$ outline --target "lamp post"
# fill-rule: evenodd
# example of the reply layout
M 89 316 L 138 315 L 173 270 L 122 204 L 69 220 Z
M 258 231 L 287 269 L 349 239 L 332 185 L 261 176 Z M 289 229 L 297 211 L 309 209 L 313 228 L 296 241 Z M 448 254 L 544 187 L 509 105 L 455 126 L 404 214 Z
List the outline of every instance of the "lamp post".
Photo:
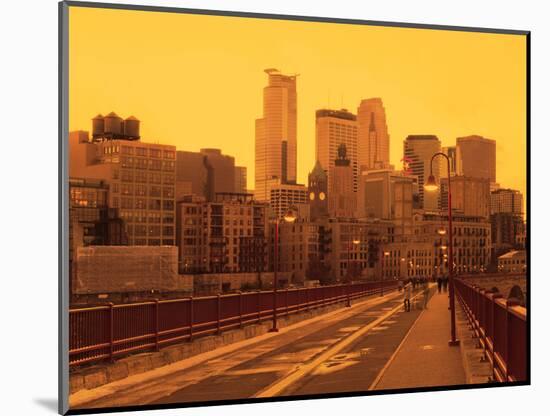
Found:
M 451 339 L 448 344 L 451 346 L 459 345 L 459 340 L 456 339 L 455 307 L 454 288 L 454 278 L 453 241 L 452 214 L 451 182 L 450 165 L 450 159 L 445 153 L 439 152 L 433 155 L 430 162 L 430 174 L 424 187 L 426 191 L 437 191 L 439 187 L 436 182 L 433 172 L 433 161 L 437 156 L 441 156 L 445 158 L 447 162 L 448 196 L 447 194 L 448 216 L 448 228 L 449 232 L 448 245 L 448 253 L 449 290 L 450 305 L 451 317 Z
M 347 297 L 347 302 L 346 306 L 351 308 L 350 293 L 351 282 L 350 263 L 350 251 L 352 244 L 355 245 L 361 244 L 359 239 L 352 239 L 351 234 L 349 240 L 348 244 L 347 263 L 347 282 L 346 289 Z
M 381 272 L 381 289 L 380 296 L 383 296 L 384 290 L 384 279 L 386 258 L 390 255 L 390 252 L 386 251 L 383 252 L 382 267 L 383 265 Z
M 275 221 L 274 250 L 274 260 L 273 287 L 273 320 L 272 327 L 268 332 L 278 332 L 277 321 L 277 300 L 278 278 L 278 273 L 279 241 L 279 225 L 281 220 L 278 217 Z M 284 222 L 293 223 L 297 217 L 295 212 L 291 207 L 283 217 Z

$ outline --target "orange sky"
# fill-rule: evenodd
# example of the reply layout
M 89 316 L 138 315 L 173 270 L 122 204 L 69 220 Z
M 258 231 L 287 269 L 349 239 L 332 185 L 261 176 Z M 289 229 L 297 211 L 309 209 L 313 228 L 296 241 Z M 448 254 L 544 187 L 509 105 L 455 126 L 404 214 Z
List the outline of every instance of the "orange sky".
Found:
M 70 7 L 69 26 L 70 130 L 90 130 L 92 117 L 114 111 L 123 117 L 134 115 L 142 121 L 141 132 L 143 141 L 173 144 L 179 149 L 196 151 L 203 147 L 217 147 L 236 158 L 237 164 L 248 166 L 248 187 L 253 188 L 254 166 L 254 120 L 262 115 L 262 89 L 268 81 L 263 69 L 274 67 L 285 73 L 298 73 L 298 181 L 304 183 L 315 162 L 315 110 L 323 107 L 356 109 L 362 98 L 381 97 L 385 104 L 390 140 L 390 161 L 399 167 L 404 139 L 409 134 L 436 134 L 444 146 L 454 144 L 456 137 L 477 134 L 497 140 L 497 181 L 503 186 L 526 191 L 526 41 L 525 36 L 305 22 Z

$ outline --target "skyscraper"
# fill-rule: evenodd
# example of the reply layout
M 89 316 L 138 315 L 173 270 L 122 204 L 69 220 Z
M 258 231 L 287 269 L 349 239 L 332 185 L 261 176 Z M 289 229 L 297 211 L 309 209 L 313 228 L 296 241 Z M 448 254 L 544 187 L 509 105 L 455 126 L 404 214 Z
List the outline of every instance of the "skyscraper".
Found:
M 496 141 L 491 139 L 484 138 L 476 135 L 458 138 L 456 143 L 457 153 L 457 174 L 472 177 L 488 179 L 492 183 L 496 182 Z
M 265 71 L 268 75 L 268 84 L 263 91 L 263 117 L 256 120 L 255 145 L 255 198 L 261 201 L 268 201 L 270 192 L 268 185 L 272 179 L 278 179 L 283 184 L 296 182 L 297 168 L 297 116 L 296 75 L 284 75 L 275 69 L 266 69 Z
M 390 152 L 389 151 L 389 138 L 384 107 L 381 98 L 371 98 L 362 100 L 357 111 L 357 120 L 358 124 L 357 145 L 359 170 L 384 169 L 389 167 Z
M 340 144 L 345 144 L 353 172 L 353 191 L 357 191 L 358 164 L 357 155 L 357 117 L 346 109 L 336 110 L 321 109 L 316 111 L 316 158 L 327 175 L 329 185 L 337 156 L 337 149 Z M 329 187 L 328 191 L 331 191 Z
M 436 153 L 441 151 L 441 144 L 439 139 L 433 135 L 409 135 L 404 142 L 404 157 L 409 166 L 410 172 L 418 178 L 418 187 L 419 199 L 421 208 L 428 210 L 437 210 L 439 206 L 439 192 L 435 192 L 425 193 L 424 184 L 430 174 L 430 165 L 432 156 Z M 440 164 L 434 160 L 432 172 L 438 182 L 440 177 Z
M 347 155 L 346 144 L 340 144 L 338 148 L 338 153 L 333 172 L 330 180 L 329 193 L 329 212 L 332 217 L 339 218 L 352 218 L 356 216 L 356 209 L 357 205 L 356 198 L 356 194 L 353 190 L 353 172 L 350 161 Z

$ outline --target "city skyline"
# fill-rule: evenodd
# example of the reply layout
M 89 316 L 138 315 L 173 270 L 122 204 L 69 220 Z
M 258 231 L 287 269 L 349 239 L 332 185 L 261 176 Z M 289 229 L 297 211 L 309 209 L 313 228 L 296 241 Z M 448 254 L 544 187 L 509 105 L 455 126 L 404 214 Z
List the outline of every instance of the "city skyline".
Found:
M 503 35 L 442 31 L 439 37 L 427 36 L 428 30 L 371 27 L 365 32 L 362 27 L 316 23 L 303 30 L 300 22 L 276 21 L 208 16 L 180 16 L 192 27 L 200 22 L 202 30 L 211 30 L 220 54 L 205 55 L 203 51 L 213 48 L 209 39 L 195 39 L 192 45 L 180 44 L 173 15 L 159 13 L 147 14 L 147 31 L 139 24 L 143 12 L 128 12 L 122 17 L 111 10 L 73 9 L 70 16 L 83 30 L 71 32 L 71 93 L 70 130 L 89 129 L 91 114 L 112 109 L 123 114 L 132 114 L 142 120 L 143 141 L 176 145 L 177 149 L 197 151 L 205 147 L 220 147 L 226 154 L 237 155 L 236 164 L 248 167 L 248 188 L 252 188 L 254 173 L 254 120 L 262 116 L 262 90 L 265 85 L 264 68 L 275 67 L 286 73 L 297 73 L 298 129 L 297 181 L 304 184 L 315 163 L 315 110 L 323 108 L 346 108 L 355 114 L 362 99 L 381 97 L 385 108 L 390 139 L 390 162 L 399 168 L 404 138 L 410 134 L 435 134 L 444 146 L 454 145 L 457 137 L 475 134 L 497 140 L 497 182 L 526 194 L 524 87 L 525 70 L 517 57 L 523 53 L 525 46 L 521 39 Z M 269 47 L 260 54 L 246 38 L 248 31 L 259 33 Z M 286 27 L 297 38 L 295 43 L 278 42 L 272 37 Z M 127 73 L 122 61 L 130 56 L 139 62 L 141 69 L 134 73 Z M 87 25 L 102 19 L 113 30 L 103 35 Z M 110 65 L 91 59 L 97 54 L 89 52 L 95 44 L 102 44 L 102 52 Z M 374 45 L 367 58 L 356 52 L 358 41 Z M 146 72 L 153 64 L 162 66 L 165 77 L 150 77 Z M 223 25 L 226 33 L 220 38 L 219 19 L 233 19 L 239 26 Z M 424 47 L 408 53 L 402 42 L 420 44 Z M 144 62 L 140 55 L 155 57 L 156 62 Z M 110 36 L 121 42 L 102 42 Z M 229 100 L 236 98 L 239 105 L 229 105 Z M 323 56 L 332 57 L 328 67 Z M 342 44 L 336 40 L 345 36 L 347 41 Z M 174 48 L 182 52 L 180 57 L 173 53 Z M 105 101 L 112 103 L 109 109 L 104 108 Z M 323 43 L 329 33 L 333 40 Z M 391 54 L 399 47 L 400 56 Z M 167 42 L 155 42 L 165 36 Z M 418 94 L 418 88 L 425 90 L 423 95 Z M 223 72 L 218 64 L 224 61 Z M 209 104 L 214 111 L 205 111 Z M 172 49 L 170 56 L 162 53 Z M 217 122 L 209 122 L 213 115 Z

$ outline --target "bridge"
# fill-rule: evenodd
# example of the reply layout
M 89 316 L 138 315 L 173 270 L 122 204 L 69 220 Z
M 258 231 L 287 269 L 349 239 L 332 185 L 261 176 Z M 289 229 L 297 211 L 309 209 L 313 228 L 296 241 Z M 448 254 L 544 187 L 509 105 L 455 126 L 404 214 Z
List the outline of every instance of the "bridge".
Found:
M 515 301 L 506 299 L 499 293 L 482 289 L 463 279 L 455 281 L 457 299 L 460 346 L 448 346 L 450 330 L 448 293 L 430 283 L 428 303 L 424 305 L 424 287 L 414 290 L 411 312 L 404 311 L 401 293 L 396 290 L 395 282 L 375 282 L 273 292 L 258 292 L 190 299 L 88 308 L 71 311 L 71 378 L 82 381 L 83 386 L 97 378 L 95 369 L 100 368 L 105 382 L 79 389 L 69 396 L 71 408 L 93 408 L 125 406 L 200 403 L 251 398 L 304 397 L 407 388 L 428 388 L 492 382 L 521 382 L 527 379 L 527 311 Z M 155 356 L 167 358 L 167 353 L 180 347 L 192 350 L 192 345 L 208 338 L 223 339 L 223 334 L 236 333 L 261 324 L 267 329 L 259 335 L 225 343 L 221 342 L 207 351 L 187 354 L 187 358 L 163 361 L 155 367 Z M 276 312 L 281 324 L 278 332 L 268 332 L 273 316 L 273 299 L 277 306 Z M 102 328 L 102 336 L 84 329 L 94 321 Z M 124 362 L 127 370 L 123 377 L 109 370 Z M 122 358 L 133 351 L 138 354 Z

